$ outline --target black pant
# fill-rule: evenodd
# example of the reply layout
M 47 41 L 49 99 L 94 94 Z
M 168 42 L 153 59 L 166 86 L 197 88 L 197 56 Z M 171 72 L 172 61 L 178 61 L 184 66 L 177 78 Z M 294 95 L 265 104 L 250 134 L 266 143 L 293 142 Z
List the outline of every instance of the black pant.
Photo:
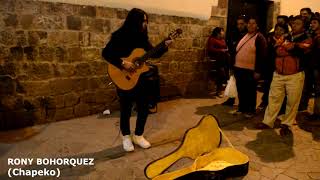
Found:
M 239 105 L 238 109 L 240 112 L 247 113 L 252 113 L 256 112 L 256 97 L 257 91 L 256 93 L 257 85 L 256 81 L 254 78 L 254 71 L 246 69 L 238 68 L 234 67 L 234 73 L 236 80 L 236 84 L 238 93 Z
M 151 67 L 150 71 L 142 74 L 141 75 L 137 84 L 135 88 L 129 91 L 125 91 L 118 89 L 117 90 L 118 95 L 120 99 L 120 128 L 123 135 L 130 135 L 130 120 L 132 107 L 134 102 L 136 103 L 137 111 L 137 119 L 136 124 L 135 135 L 143 135 L 144 129 L 149 112 L 149 107 L 154 105 L 158 102 L 159 98 L 160 90 L 159 85 L 159 78 L 155 77 L 158 75 L 157 67 Z
M 314 78 L 312 73 L 312 69 L 310 68 L 309 68 L 304 71 L 305 73 L 305 78 L 303 90 L 302 95 L 299 106 L 300 111 L 301 110 L 305 110 L 307 109 L 309 100 L 311 96 L 311 94 L 313 90 Z
M 144 127 L 148 116 L 148 104 L 147 97 L 145 94 L 144 88 L 143 87 L 145 83 L 144 79 L 140 77 L 138 83 L 134 89 L 127 91 L 125 91 L 118 89 L 117 90 L 118 95 L 120 99 L 120 128 L 123 136 L 131 134 L 130 133 L 130 121 L 131 113 L 134 101 L 136 103 L 137 111 L 137 117 L 135 133 L 137 135 L 142 135 L 144 131 Z

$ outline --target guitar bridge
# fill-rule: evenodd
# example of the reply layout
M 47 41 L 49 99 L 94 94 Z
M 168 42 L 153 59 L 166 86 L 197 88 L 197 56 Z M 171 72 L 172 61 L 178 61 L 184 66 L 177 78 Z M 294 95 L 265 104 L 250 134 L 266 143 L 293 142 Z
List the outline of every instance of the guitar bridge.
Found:
M 130 76 L 127 75 L 126 78 L 127 80 L 131 80 Z

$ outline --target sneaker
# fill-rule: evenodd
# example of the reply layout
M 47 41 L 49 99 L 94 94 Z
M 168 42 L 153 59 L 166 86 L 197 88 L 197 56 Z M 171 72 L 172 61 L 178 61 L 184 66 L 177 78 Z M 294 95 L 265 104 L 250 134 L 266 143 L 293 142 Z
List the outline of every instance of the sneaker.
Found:
M 146 149 L 152 146 L 151 145 L 141 134 L 141 136 L 133 135 L 132 137 L 133 143 L 138 145 L 142 148 Z
M 128 152 L 134 151 L 134 148 L 130 135 L 126 135 L 124 136 L 123 137 L 123 149 Z
M 241 115 L 243 113 L 241 111 L 237 110 L 236 110 L 229 111 L 229 114 L 236 115 Z

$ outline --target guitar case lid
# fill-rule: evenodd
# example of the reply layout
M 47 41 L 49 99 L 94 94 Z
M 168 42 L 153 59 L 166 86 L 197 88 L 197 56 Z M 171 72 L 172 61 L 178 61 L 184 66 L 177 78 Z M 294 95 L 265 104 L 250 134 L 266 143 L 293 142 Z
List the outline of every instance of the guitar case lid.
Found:
M 223 148 L 219 148 L 222 140 L 222 132 L 219 126 L 218 120 L 212 115 L 205 115 L 196 126 L 186 131 L 183 138 L 182 142 L 178 148 L 171 153 L 163 157 L 148 164 L 145 169 L 145 174 L 148 178 L 157 180 L 180 179 L 219 179 L 226 176 L 233 177 L 246 175 L 248 171 L 249 157 L 232 147 Z M 161 174 L 179 160 L 186 157 L 195 159 L 194 163 L 188 167 L 164 174 Z

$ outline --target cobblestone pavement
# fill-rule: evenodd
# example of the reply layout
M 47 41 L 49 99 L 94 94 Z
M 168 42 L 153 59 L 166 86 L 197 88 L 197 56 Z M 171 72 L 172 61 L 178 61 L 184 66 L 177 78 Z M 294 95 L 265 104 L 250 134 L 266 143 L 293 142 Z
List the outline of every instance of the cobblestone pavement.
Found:
M 24 158 L 79 157 L 86 157 L 95 158 L 95 165 L 86 167 L 80 166 L 75 167 L 65 166 L 60 166 L 62 179 L 112 179 L 138 180 L 147 179 L 144 175 L 144 168 L 148 163 L 169 153 L 177 148 L 185 131 L 197 124 L 204 114 L 214 114 L 218 119 L 226 135 L 237 149 L 249 156 L 250 160 L 250 169 L 247 176 L 233 179 L 248 179 L 257 180 L 269 179 L 282 180 L 297 179 L 301 180 L 320 179 L 320 122 L 311 123 L 305 120 L 306 113 L 300 113 L 293 128 L 293 136 L 285 138 L 280 137 L 278 128 L 260 131 L 254 129 L 254 124 L 263 119 L 263 112 L 252 119 L 247 119 L 242 116 L 235 116 L 227 113 L 233 108 L 218 105 L 226 99 L 207 99 L 179 99 L 160 103 L 158 113 L 150 115 L 145 130 L 145 136 L 152 144 L 152 148 L 144 150 L 137 147 L 133 153 L 126 153 L 122 150 L 119 132 L 119 112 L 113 112 L 110 116 L 95 115 L 82 118 L 48 124 L 12 131 L 0 132 L 0 179 L 7 179 L 7 172 L 8 168 L 7 158 Z M 176 169 L 192 164 L 193 160 L 184 158 L 171 167 L 168 171 Z M 40 169 L 46 167 L 34 165 L 22 168 L 29 169 Z M 135 117 L 132 117 L 132 130 L 135 124 Z M 221 146 L 226 146 L 225 139 Z M 45 168 L 53 168 L 56 166 L 48 166 Z M 51 179 L 46 177 L 38 179 Z

